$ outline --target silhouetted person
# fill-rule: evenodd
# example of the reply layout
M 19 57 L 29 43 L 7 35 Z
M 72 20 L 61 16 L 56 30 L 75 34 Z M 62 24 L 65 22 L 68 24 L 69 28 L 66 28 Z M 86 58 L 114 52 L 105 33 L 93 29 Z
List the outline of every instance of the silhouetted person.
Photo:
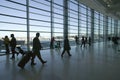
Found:
M 43 64 L 47 62 L 48 61 L 44 61 L 41 57 L 40 51 L 42 47 L 39 39 L 40 34 L 38 33 L 36 33 L 36 36 L 33 40 L 33 55 L 31 61 L 31 65 L 35 65 L 37 63 L 34 63 L 35 56 L 37 56 L 42 63 Z
M 90 36 L 88 40 L 89 42 L 89 46 L 91 46 L 91 38 Z
M 10 41 L 8 37 L 9 36 L 5 36 L 5 38 L 3 38 L 5 47 L 6 49 L 6 54 L 9 54 L 10 50 L 9 52 L 9 47 Z
M 15 52 L 16 44 L 16 37 L 15 39 L 14 34 L 11 34 L 11 38 L 12 38 L 10 42 L 11 49 L 12 53 L 12 55 L 11 59 L 15 59 L 15 54 L 16 50 Z
M 54 47 L 54 41 L 55 41 L 54 37 L 52 37 L 50 43 L 50 48 L 53 49 Z
M 112 40 L 111 39 L 111 37 L 108 37 L 108 41 Z
M 83 44 L 85 48 L 85 41 L 84 36 L 82 36 L 81 43 L 81 48 Z
M 118 38 L 116 37 L 112 37 L 112 40 L 115 45 L 119 44 L 118 43 Z
M 85 37 L 85 45 L 87 45 L 88 41 L 87 37 Z
M 62 58 L 65 52 L 66 50 L 68 54 L 70 57 L 71 55 L 69 50 L 71 49 L 71 48 L 69 44 L 69 42 L 68 37 L 65 37 L 64 42 L 64 47 L 63 51 L 61 55 Z
M 76 35 L 75 38 L 76 45 L 80 44 L 79 43 L 79 39 Z

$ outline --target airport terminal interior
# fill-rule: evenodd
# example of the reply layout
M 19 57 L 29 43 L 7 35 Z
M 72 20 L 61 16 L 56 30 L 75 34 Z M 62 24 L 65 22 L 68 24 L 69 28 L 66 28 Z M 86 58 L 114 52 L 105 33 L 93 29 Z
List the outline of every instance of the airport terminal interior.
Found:
M 0 80 L 120 80 L 120 41 L 120 0 L 1 0 L 0 5 Z M 39 39 L 42 49 L 37 51 L 40 53 L 43 60 L 47 61 L 43 65 L 36 55 L 35 60 L 36 65 L 31 65 L 31 61 L 32 55 L 29 60 L 22 69 L 19 65 L 18 67 L 19 62 L 28 55 L 28 51 L 33 53 L 33 40 L 36 35 L 36 33 L 40 33 Z M 10 34 L 14 34 L 17 42 L 15 50 L 15 58 L 11 59 L 13 52 L 10 44 L 12 39 Z M 70 51 L 71 56 L 67 55 L 67 50 L 63 56 L 61 56 L 63 50 L 67 47 L 64 47 L 65 43 L 66 35 L 70 46 L 69 52 Z M 8 48 L 10 52 L 7 52 L 5 42 L 5 37 L 8 36 L 9 42 Z M 20 54 L 23 53 L 19 51 L 20 47 L 25 53 L 24 55 Z M 51 41 L 53 41 L 53 45 L 51 45 Z

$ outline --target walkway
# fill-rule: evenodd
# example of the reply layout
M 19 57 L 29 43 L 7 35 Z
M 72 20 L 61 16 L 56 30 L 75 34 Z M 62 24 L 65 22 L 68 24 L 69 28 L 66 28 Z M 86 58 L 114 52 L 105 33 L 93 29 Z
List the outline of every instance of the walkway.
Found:
M 120 80 L 120 52 L 118 51 L 119 47 L 116 46 L 111 43 L 104 43 L 100 42 L 102 43 L 96 43 L 92 46 L 90 47 L 82 48 L 78 46 L 77 47 L 75 46 L 72 47 L 71 52 L 72 56 L 70 58 L 66 53 L 62 59 L 61 57 L 62 49 L 60 50 L 56 49 L 52 50 L 42 50 L 41 52 L 43 59 L 47 60 L 47 64 L 43 65 L 39 62 L 38 58 L 35 58 L 35 62 L 37 63 L 33 68 L 30 64 L 30 62 L 27 63 L 24 70 L 20 69 L 17 65 L 20 60 L 22 56 L 20 55 L 16 56 L 16 58 L 17 59 L 13 60 L 10 59 L 11 55 L 6 55 L 0 56 L 0 80 Z

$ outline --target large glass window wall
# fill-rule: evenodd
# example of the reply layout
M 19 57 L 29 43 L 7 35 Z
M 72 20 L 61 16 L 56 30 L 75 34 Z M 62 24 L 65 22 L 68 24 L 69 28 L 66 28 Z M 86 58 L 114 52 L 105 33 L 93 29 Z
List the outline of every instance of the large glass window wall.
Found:
M 64 8 L 63 7 L 63 0 L 58 0 L 60 1 L 56 0 L 50 0 L 54 3 L 50 3 L 54 6 L 52 8 L 53 12 L 52 10 L 53 13 L 50 14 L 54 15 L 50 18 L 54 18 L 51 20 L 53 20 L 51 24 L 53 24 L 53 27 L 50 28 L 54 28 L 52 30 L 54 31 L 52 32 L 54 37 L 55 37 L 56 41 L 59 40 L 63 40 L 63 28 L 64 30 L 63 23 L 63 15 L 64 17 L 63 12 Z
M 64 26 L 64 18 L 65 16 L 64 11 L 65 9 L 64 4 L 64 0 L 1 0 L 0 7 L 0 31 L 0 49 L 2 50 L 3 47 L 1 46 L 4 46 L 2 37 L 3 38 L 7 35 L 10 39 L 10 34 L 15 34 L 15 36 L 19 44 L 25 45 L 28 44 L 31 46 L 32 45 L 32 41 L 35 36 L 36 32 L 39 32 L 40 34 L 40 39 L 42 44 L 43 42 L 44 46 L 42 47 L 49 47 L 50 38 L 54 36 L 56 40 L 60 40 L 63 41 L 64 31 L 65 27 Z M 117 29 L 117 34 L 119 34 L 120 33 L 119 24 L 120 21 L 118 21 L 113 18 L 108 16 L 108 19 L 103 18 L 106 16 L 106 15 L 94 10 L 94 20 L 92 23 L 91 17 L 93 15 L 91 12 L 91 8 L 89 8 L 89 6 L 84 5 L 74 0 L 68 0 L 68 31 L 69 39 L 71 40 L 71 44 L 74 40 L 74 38 L 77 34 L 81 40 L 81 36 L 89 37 L 94 36 L 94 38 L 95 42 L 102 41 L 103 41 L 104 35 L 106 34 L 109 36 L 114 36 Z M 93 23 L 94 27 L 94 33 L 95 34 L 91 35 L 91 27 Z M 28 36 L 30 41 L 28 43 Z M 29 4 L 27 4 L 27 1 L 29 1 Z M 73 44 L 72 44 L 70 45 L 75 45 Z
M 111 17 L 108 17 L 108 36 L 111 37 L 112 37 L 112 24 Z
M 100 13 L 99 18 L 100 16 L 100 20 L 99 23 L 100 21 L 99 26 L 99 37 L 100 41 L 103 41 L 103 14 Z
M 75 36 L 78 36 L 78 20 L 79 22 L 78 18 L 79 16 L 78 15 L 79 13 L 78 10 L 79 12 L 78 8 L 79 6 L 77 2 L 73 0 L 70 0 L 68 3 L 68 31 L 69 39 L 71 44 L 69 45 L 75 45 L 75 41 L 74 40 Z

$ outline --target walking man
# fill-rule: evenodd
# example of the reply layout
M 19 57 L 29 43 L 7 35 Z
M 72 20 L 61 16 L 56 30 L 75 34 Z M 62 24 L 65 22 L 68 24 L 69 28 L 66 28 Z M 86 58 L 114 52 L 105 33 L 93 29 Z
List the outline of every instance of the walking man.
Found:
M 36 36 L 33 40 L 33 55 L 31 61 L 31 65 L 35 65 L 37 63 L 34 63 L 35 56 L 37 56 L 42 63 L 43 64 L 47 62 L 48 61 L 44 61 L 41 57 L 40 51 L 42 47 L 39 39 L 40 34 L 38 33 L 36 33 Z
M 63 51 L 61 55 L 62 58 L 65 52 L 66 50 L 68 54 L 70 56 L 71 56 L 70 52 L 71 48 L 69 44 L 69 41 L 67 35 L 64 40 L 64 47 Z

